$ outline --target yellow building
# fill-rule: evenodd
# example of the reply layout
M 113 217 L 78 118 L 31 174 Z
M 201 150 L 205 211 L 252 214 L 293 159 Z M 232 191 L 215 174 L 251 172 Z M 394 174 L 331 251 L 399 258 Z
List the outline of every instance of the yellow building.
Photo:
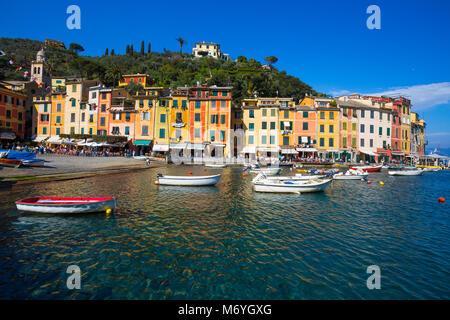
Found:
M 294 126 L 296 113 L 295 104 L 292 98 L 280 98 L 279 101 L 280 105 L 279 114 L 279 135 L 278 139 L 281 150 L 281 154 L 288 157 L 297 154 L 295 150 L 296 141 L 295 140 L 295 131 Z
M 66 83 L 66 79 L 63 77 L 52 77 L 51 82 L 51 88 L 52 92 L 64 92 L 65 90 Z
M 411 148 L 411 105 L 410 100 L 405 98 L 401 97 L 395 100 L 401 103 L 400 107 L 401 109 L 401 120 L 400 118 L 401 124 L 401 151 L 405 153 L 405 155 L 409 155 Z
M 336 102 L 330 98 L 324 98 L 314 97 L 315 108 L 317 109 L 317 123 L 316 127 L 317 133 L 317 149 L 319 150 L 319 154 L 323 157 L 327 158 L 335 157 L 339 152 L 339 112 Z
M 149 88 L 149 90 L 145 90 L 145 93 L 140 95 L 135 96 L 135 107 L 136 111 L 135 130 L 135 139 L 132 144 L 137 147 L 138 154 L 146 154 L 150 152 L 152 144 L 154 140 L 154 133 L 155 111 L 156 107 L 158 103 L 157 97 L 159 96 L 159 92 L 163 89 L 159 87 L 155 87 L 153 88 Z
M 188 126 L 189 113 L 188 104 L 188 87 L 179 87 L 171 92 L 170 109 L 169 120 L 168 118 L 169 126 L 169 138 L 170 142 L 169 149 L 172 150 L 179 150 L 179 156 L 184 156 L 183 152 L 186 148 L 188 143 L 190 142 Z
M 65 109 L 65 94 L 57 93 L 53 93 L 52 96 L 51 104 L 50 127 L 49 131 L 51 136 L 58 136 L 65 133 L 64 131 Z
M 33 141 L 38 142 L 42 142 L 50 137 L 50 126 L 51 122 L 50 121 L 51 109 L 52 103 L 50 94 L 43 97 L 42 96 L 34 97 L 33 100 L 34 109 L 36 110 L 37 118 L 37 135 Z
M 169 147 L 170 141 L 169 137 L 170 131 L 170 112 L 171 98 L 168 92 L 165 90 L 160 92 L 160 95 L 156 101 L 154 114 L 154 142 L 153 151 L 157 152 L 166 153 L 169 151 Z

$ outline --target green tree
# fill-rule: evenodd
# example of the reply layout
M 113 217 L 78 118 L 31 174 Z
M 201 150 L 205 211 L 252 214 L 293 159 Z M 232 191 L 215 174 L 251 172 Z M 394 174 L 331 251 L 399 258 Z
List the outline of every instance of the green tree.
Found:
M 114 49 L 111 49 L 111 51 L 110 55 L 113 56 L 115 55 L 115 53 Z
M 142 93 L 144 90 L 143 86 L 140 83 L 132 81 L 127 84 L 126 89 L 130 95 L 135 95 L 138 93 Z
M 274 56 L 269 56 L 263 59 L 267 62 L 265 63 L 269 64 L 271 66 L 278 61 L 278 60 L 279 59 Z
M 149 41 L 148 46 L 147 53 L 150 54 L 151 52 L 151 44 Z
M 78 53 L 81 52 L 85 51 L 84 50 L 84 49 L 80 44 L 74 43 L 70 43 L 69 48 L 70 51 Z
M 104 56 L 108 56 L 109 55 L 109 51 L 108 48 L 106 48 Z
M 180 56 L 182 56 L 182 48 L 185 41 L 186 40 L 180 37 L 176 39 L 179 43 L 180 49 Z
M 145 53 L 145 48 L 144 50 L 145 46 L 144 42 L 142 39 L 141 46 L 141 53 L 140 51 L 141 55 L 144 55 Z
M 108 83 L 109 82 L 110 82 L 112 86 L 117 86 L 122 77 L 122 69 L 117 65 L 112 65 L 106 70 L 105 77 Z

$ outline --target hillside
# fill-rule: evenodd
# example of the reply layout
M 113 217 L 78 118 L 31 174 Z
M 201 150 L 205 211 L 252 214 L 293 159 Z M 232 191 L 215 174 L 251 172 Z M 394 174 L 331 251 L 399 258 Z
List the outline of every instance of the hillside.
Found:
M 235 61 L 222 61 L 211 58 L 196 59 L 184 52 L 182 56 L 177 52 L 166 51 L 162 53 L 153 52 L 149 53 L 141 53 L 128 51 L 127 55 L 111 55 L 96 57 L 88 57 L 80 55 L 74 50 L 46 48 L 47 56 L 47 70 L 54 76 L 76 76 L 91 79 L 97 78 L 109 86 L 114 86 L 122 74 L 145 73 L 150 75 L 155 86 L 168 86 L 194 85 L 198 82 L 221 86 L 233 86 L 233 99 L 237 104 L 243 98 L 255 95 L 263 97 L 275 96 L 292 97 L 298 100 L 308 93 L 316 95 L 321 95 L 299 79 L 289 75 L 284 71 L 278 71 L 275 67 L 263 68 L 262 64 L 254 59 L 241 56 Z M 0 38 L 0 47 L 8 56 L 12 56 L 18 64 L 29 70 L 31 61 L 44 43 L 36 40 Z M 0 56 L 0 80 L 23 80 L 22 72 L 15 72 L 14 68 L 8 65 L 8 58 Z

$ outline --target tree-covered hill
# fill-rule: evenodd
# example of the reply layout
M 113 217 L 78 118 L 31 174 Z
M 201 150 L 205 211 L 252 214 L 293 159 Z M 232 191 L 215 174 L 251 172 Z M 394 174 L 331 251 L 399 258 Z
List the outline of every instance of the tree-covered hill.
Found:
M 98 57 L 88 57 L 78 54 L 84 50 L 80 45 L 71 44 L 69 49 L 53 48 L 45 48 L 48 59 L 46 68 L 52 76 L 75 76 L 90 79 L 99 79 L 108 86 L 115 86 L 122 74 L 143 73 L 149 74 L 154 86 L 172 87 L 186 85 L 190 86 L 198 83 L 221 86 L 233 86 L 233 100 L 238 104 L 242 98 L 256 95 L 263 97 L 275 96 L 286 97 L 293 97 L 297 100 L 303 97 L 306 93 L 321 95 L 296 77 L 288 75 L 285 71 L 278 71 L 273 65 L 278 60 L 272 56 L 267 58 L 268 65 L 264 66 L 254 59 L 241 56 L 235 61 L 224 61 L 211 58 L 204 58 L 198 59 L 189 54 L 164 50 L 163 53 L 152 52 L 144 51 L 143 43 L 140 52 L 135 52 L 131 46 L 127 46 L 126 55 L 115 55 L 113 50 L 105 50 L 105 55 Z M 29 70 L 31 61 L 42 46 L 43 42 L 26 39 L 18 39 L 0 38 L 0 49 L 10 56 L 14 57 L 17 63 Z M 8 65 L 6 57 L 0 57 L 0 80 L 23 80 L 22 73 L 14 71 L 12 67 Z

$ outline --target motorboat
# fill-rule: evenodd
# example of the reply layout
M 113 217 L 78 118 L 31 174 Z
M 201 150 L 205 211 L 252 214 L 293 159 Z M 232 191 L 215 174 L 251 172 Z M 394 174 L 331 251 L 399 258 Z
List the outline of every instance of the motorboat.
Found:
M 381 171 L 382 165 L 374 165 L 370 166 L 362 166 L 352 167 L 349 169 L 358 170 L 362 170 L 366 172 L 379 172 Z
M 423 174 L 423 170 L 421 169 L 413 169 L 411 170 L 400 170 L 388 171 L 388 174 L 392 176 L 418 176 Z
M 154 184 L 161 185 L 187 186 L 205 186 L 214 185 L 220 181 L 221 174 L 206 176 L 169 176 L 158 174 L 157 179 Z
M 358 180 L 368 178 L 366 177 L 370 174 L 361 170 L 354 170 L 350 169 L 344 173 L 337 173 L 333 175 L 333 179 L 336 180 Z
M 255 192 L 259 192 L 282 193 L 301 193 L 318 192 L 322 191 L 329 185 L 332 180 L 330 179 L 312 179 L 305 181 L 290 181 L 275 179 L 268 179 L 262 172 L 252 181 Z
M 226 167 L 226 164 L 216 163 L 205 163 L 205 167 L 212 168 L 222 168 Z
M 281 172 L 281 168 L 279 167 L 273 166 L 262 168 L 257 164 L 252 164 L 254 165 L 249 165 L 244 168 L 244 171 L 248 170 L 252 173 L 263 173 L 266 175 L 277 175 Z
M 293 181 L 307 181 L 313 179 L 321 179 L 327 176 L 322 175 L 308 175 L 296 174 L 293 176 L 270 176 L 266 177 L 266 179 L 270 180 L 274 180 Z
M 11 167 L 20 168 L 18 167 L 22 166 L 22 160 L 17 160 L 2 158 L 0 158 L 0 166 Z
M 75 198 L 71 197 L 33 197 L 16 201 L 16 208 L 21 211 L 45 213 L 79 213 L 100 212 L 110 210 L 114 210 L 116 205 L 116 198 L 112 197 L 95 197 L 97 198 L 79 197 Z
M 23 166 L 32 167 L 43 167 L 45 162 L 43 159 L 30 159 L 26 160 L 22 160 L 22 164 Z

